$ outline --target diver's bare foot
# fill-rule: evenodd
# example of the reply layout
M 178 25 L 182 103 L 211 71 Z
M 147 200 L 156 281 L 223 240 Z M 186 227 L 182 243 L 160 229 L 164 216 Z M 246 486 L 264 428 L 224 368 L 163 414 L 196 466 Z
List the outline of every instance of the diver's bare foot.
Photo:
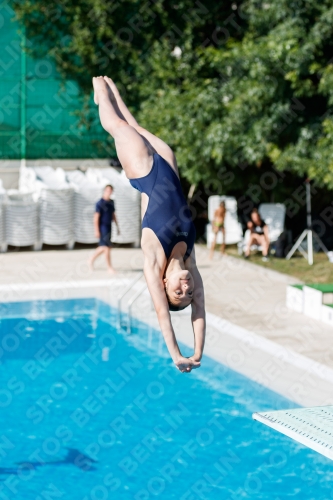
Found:
M 99 100 L 98 96 L 99 92 L 104 90 L 108 90 L 107 84 L 102 76 L 98 76 L 100 77 L 94 77 L 92 80 L 94 91 L 94 101 L 97 106 L 99 104 Z
M 109 269 L 108 267 L 108 272 L 113 275 L 114 274 L 116 274 L 116 270 L 114 268 L 110 267 Z
M 113 94 L 119 93 L 118 92 L 118 90 L 115 84 L 112 79 L 107 76 L 104 76 L 104 79 L 106 83 L 107 83 L 111 90 Z

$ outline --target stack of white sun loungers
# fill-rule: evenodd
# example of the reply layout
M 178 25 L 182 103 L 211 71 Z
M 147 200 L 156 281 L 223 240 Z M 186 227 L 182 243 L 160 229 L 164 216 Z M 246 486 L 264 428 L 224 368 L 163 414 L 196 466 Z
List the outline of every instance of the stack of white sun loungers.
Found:
M 210 222 L 207 226 L 207 247 L 210 248 L 214 237 L 212 222 L 214 219 L 214 215 L 215 211 L 223 200 L 225 203 L 226 207 L 225 224 L 224 222 L 225 230 L 226 245 L 240 242 L 242 239 L 242 228 L 237 217 L 237 202 L 235 198 L 230 196 L 219 196 L 217 195 L 208 197 L 208 217 Z M 216 243 L 221 244 L 222 242 L 222 234 L 219 230 Z
M 39 213 L 39 204 L 34 200 L 32 192 L 23 193 L 13 189 L 7 191 L 4 207 L 4 225 L 2 251 L 6 251 L 8 245 L 19 247 L 29 246 L 33 245 L 35 249 L 38 247 L 39 239 L 38 223 Z
M 140 194 L 137 190 L 133 189 L 125 175 L 124 172 L 119 173 L 112 167 L 103 169 L 95 169 L 91 168 L 87 170 L 86 175 L 90 182 L 100 185 L 102 189 L 108 184 L 112 185 L 114 189 L 114 198 L 117 218 L 121 234 L 117 235 L 117 230 L 114 223 L 112 223 L 112 242 L 122 244 L 132 244 L 138 247 L 140 243 L 141 225 L 140 217 L 141 209 L 141 199 Z
M 59 168 L 55 170 L 52 167 L 47 166 L 43 167 L 30 167 L 22 169 L 20 175 L 20 191 L 33 191 L 35 200 L 39 202 L 40 206 L 40 247 L 43 243 L 51 245 L 61 245 L 66 244 L 68 248 L 73 248 L 74 244 L 74 230 L 73 226 L 74 210 L 74 189 L 67 181 L 63 170 Z
M 74 237 L 75 241 L 80 243 L 89 244 L 97 242 L 98 240 L 95 235 L 93 219 L 95 211 L 95 204 L 102 197 L 103 186 L 99 183 L 95 182 L 91 179 L 89 180 L 85 174 L 78 170 L 74 170 L 65 173 L 67 181 L 73 186 L 74 190 Z
M 5 236 L 5 209 L 6 191 L 3 187 L 2 181 L 0 179 L 0 250 L 2 251 L 6 251 Z
M 44 243 L 51 245 L 61 245 L 66 244 L 68 248 L 72 248 L 75 242 L 86 243 L 93 243 L 97 241 L 94 233 L 93 218 L 96 203 L 101 197 L 105 185 L 112 184 L 114 188 L 114 197 L 118 222 L 120 229 L 119 236 L 113 222 L 112 233 L 112 241 L 116 243 L 130 243 L 138 246 L 140 242 L 141 224 L 140 219 L 141 201 L 139 192 L 133 189 L 126 177 L 113 168 L 101 169 L 89 169 L 85 174 L 79 170 L 67 172 L 59 168 L 55 170 L 49 166 L 43 167 L 25 167 L 20 170 L 19 190 L 10 190 L 6 192 L 0 183 L 0 247 L 2 251 L 6 251 L 8 245 L 21 246 L 33 245 L 35 249 L 40 249 Z

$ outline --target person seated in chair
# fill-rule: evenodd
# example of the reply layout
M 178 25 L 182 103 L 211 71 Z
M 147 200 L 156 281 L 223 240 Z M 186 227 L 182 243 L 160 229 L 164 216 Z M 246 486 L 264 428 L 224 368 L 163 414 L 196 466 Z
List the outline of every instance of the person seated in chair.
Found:
M 268 227 L 264 220 L 261 217 L 258 211 L 255 207 L 250 214 L 250 220 L 247 224 L 247 226 L 250 231 L 250 237 L 247 244 L 245 251 L 245 258 L 249 258 L 252 245 L 257 245 L 262 247 L 262 253 L 263 257 L 262 259 L 265 263 L 268 259 L 268 254 L 270 242 L 269 240 Z

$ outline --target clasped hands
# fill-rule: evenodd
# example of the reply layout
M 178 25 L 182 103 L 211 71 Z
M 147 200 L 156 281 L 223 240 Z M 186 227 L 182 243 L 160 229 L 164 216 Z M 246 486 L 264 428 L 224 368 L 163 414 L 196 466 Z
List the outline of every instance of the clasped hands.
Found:
M 200 367 L 201 365 L 199 358 L 198 358 L 194 356 L 188 357 L 184 357 L 180 355 L 174 362 L 178 370 L 182 372 L 183 373 L 187 373 L 191 372 L 192 369 L 196 369 Z

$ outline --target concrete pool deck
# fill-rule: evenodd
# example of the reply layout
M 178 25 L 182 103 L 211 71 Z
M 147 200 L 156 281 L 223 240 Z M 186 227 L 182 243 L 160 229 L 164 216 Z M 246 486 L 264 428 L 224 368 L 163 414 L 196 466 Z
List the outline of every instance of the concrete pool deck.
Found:
M 333 328 L 285 308 L 286 284 L 298 282 L 290 276 L 281 274 L 233 257 L 215 255 L 213 262 L 208 259 L 208 251 L 199 245 L 196 249 L 198 263 L 205 285 L 208 320 L 206 354 L 283 395 L 303 406 L 333 404 Z M 135 277 L 142 270 L 143 260 L 141 249 L 116 248 L 112 250 L 114 267 L 119 271 L 115 276 L 108 276 L 102 257 L 96 263 L 96 270 L 90 273 L 86 261 L 94 250 L 47 250 L 40 252 L 12 252 L 0 255 L 0 301 L 33 299 L 30 288 L 51 282 L 63 287 L 97 286 L 114 283 L 114 290 Z M 189 345 L 194 345 L 188 311 L 181 313 L 173 313 L 178 339 Z M 147 320 L 157 327 L 153 313 Z

